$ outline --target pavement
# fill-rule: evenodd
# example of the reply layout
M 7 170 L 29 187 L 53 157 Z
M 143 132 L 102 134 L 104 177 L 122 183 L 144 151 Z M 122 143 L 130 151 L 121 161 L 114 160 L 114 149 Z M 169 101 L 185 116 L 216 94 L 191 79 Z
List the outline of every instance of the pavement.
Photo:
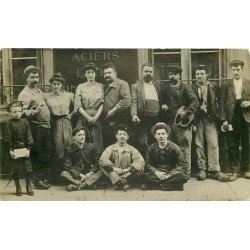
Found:
M 171 191 L 151 190 L 143 191 L 138 188 L 130 189 L 126 192 L 122 191 L 117 191 L 111 188 L 96 190 L 83 190 L 68 192 L 67 193 L 66 186 L 51 186 L 49 190 L 39 190 L 34 188 L 35 196 L 29 196 L 25 193 L 20 197 L 15 196 L 15 186 L 12 180 L 6 188 L 8 180 L 0 179 L 0 200 L 5 201 L 118 201 L 192 201 L 233 201 L 250 200 L 250 180 L 243 178 L 238 178 L 235 182 L 224 183 L 211 179 L 207 179 L 204 181 L 197 181 L 195 177 L 191 177 L 189 181 L 184 186 L 184 191 Z M 24 180 L 21 180 L 21 185 L 24 193 L 25 191 L 25 184 Z

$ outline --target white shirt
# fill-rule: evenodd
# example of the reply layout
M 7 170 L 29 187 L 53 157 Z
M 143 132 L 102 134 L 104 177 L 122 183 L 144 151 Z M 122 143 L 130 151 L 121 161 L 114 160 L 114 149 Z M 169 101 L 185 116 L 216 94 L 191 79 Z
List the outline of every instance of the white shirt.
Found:
M 242 85 L 242 78 L 238 80 L 236 79 L 234 79 L 234 84 L 236 96 L 237 101 L 239 99 L 241 99 Z
M 145 94 L 145 99 L 150 100 L 154 100 L 159 101 L 158 95 L 156 90 L 153 84 L 151 83 L 145 83 L 144 81 L 143 85 Z

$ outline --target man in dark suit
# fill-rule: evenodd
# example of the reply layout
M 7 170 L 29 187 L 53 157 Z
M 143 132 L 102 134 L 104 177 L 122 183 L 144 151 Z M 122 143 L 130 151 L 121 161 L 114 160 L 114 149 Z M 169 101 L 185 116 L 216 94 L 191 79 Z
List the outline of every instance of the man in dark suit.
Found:
M 229 65 L 232 71 L 233 79 L 226 83 L 222 84 L 221 89 L 221 97 L 220 116 L 222 123 L 224 131 L 228 131 L 228 144 L 229 154 L 229 158 L 231 166 L 232 173 L 231 180 L 237 179 L 239 172 L 243 172 L 245 177 L 249 179 L 250 177 L 250 172 L 249 149 L 250 140 L 249 136 L 250 130 L 250 81 L 242 77 L 244 62 L 237 60 L 235 60 L 231 62 L 230 61 Z M 239 153 L 240 140 L 241 142 L 241 158 Z M 230 126 L 228 125 L 232 125 L 232 129 L 233 130 L 229 131 Z
M 146 151 L 150 144 L 152 144 L 154 140 L 150 132 L 152 126 L 158 122 L 161 105 L 162 102 L 161 97 L 162 96 L 161 89 L 161 85 L 157 82 L 153 80 L 154 74 L 154 65 L 147 63 L 142 66 L 141 76 L 141 80 L 132 85 L 131 92 L 132 101 L 131 104 L 131 115 L 132 121 L 136 126 L 137 133 L 139 145 L 141 153 L 145 156 Z
M 200 65 L 196 68 L 195 73 L 196 81 L 192 85 L 193 90 L 197 97 L 200 105 L 195 115 L 195 140 L 197 156 L 197 163 L 199 170 L 198 174 L 197 179 L 201 181 L 205 180 L 208 172 L 210 172 L 213 178 L 223 182 L 229 181 L 229 177 L 221 172 L 219 161 L 218 131 L 216 126 L 218 122 L 218 110 L 219 92 L 220 90 L 218 85 L 207 80 L 207 69 L 205 65 Z

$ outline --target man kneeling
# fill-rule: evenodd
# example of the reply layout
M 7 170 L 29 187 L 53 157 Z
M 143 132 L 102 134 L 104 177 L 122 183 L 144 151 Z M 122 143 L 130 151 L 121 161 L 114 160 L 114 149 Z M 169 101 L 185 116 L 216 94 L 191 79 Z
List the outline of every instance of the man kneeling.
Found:
M 68 187 L 68 191 L 72 191 L 84 189 L 94 184 L 103 174 L 98 165 L 99 158 L 99 154 L 95 148 L 94 149 L 94 144 L 85 142 L 85 133 L 84 128 L 75 128 L 72 132 L 73 140 L 74 138 L 74 143 L 67 147 L 65 151 L 64 158 L 64 166 L 65 170 L 61 174 L 62 177 L 66 179 L 71 183 Z
M 143 172 L 145 163 L 143 158 L 138 150 L 126 143 L 129 137 L 128 127 L 122 124 L 117 126 L 115 130 L 116 135 L 117 143 L 114 144 L 106 148 L 100 158 L 100 165 L 105 175 L 109 178 L 116 189 L 121 189 L 124 191 L 128 191 L 130 182 L 137 182 Z
M 165 191 L 183 190 L 183 184 L 186 183 L 190 176 L 187 173 L 188 167 L 187 162 L 185 162 L 183 154 L 179 146 L 172 142 L 167 139 L 171 131 L 170 127 L 164 123 L 158 123 L 152 127 L 151 132 L 154 136 L 156 138 L 157 142 L 151 145 L 148 149 L 146 155 L 146 162 L 144 178 L 144 183 L 142 186 L 142 190 L 152 189 L 156 188 L 160 188 Z

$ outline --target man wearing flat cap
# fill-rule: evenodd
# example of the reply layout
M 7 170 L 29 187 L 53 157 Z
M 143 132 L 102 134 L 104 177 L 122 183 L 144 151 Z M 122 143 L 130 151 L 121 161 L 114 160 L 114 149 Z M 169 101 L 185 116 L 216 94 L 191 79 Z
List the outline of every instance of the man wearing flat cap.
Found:
M 191 85 L 199 101 L 200 105 L 195 115 L 195 140 L 197 156 L 197 163 L 199 171 L 197 178 L 198 180 L 202 181 L 206 179 L 208 173 L 211 173 L 212 178 L 216 179 L 220 181 L 225 182 L 229 181 L 229 176 L 225 175 L 221 171 L 219 160 L 219 152 L 217 124 L 219 119 L 219 112 L 218 108 L 220 90 L 218 85 L 207 80 L 208 73 L 207 72 L 207 67 L 204 65 L 198 65 L 195 70 L 196 81 Z
M 138 150 L 128 144 L 127 141 L 129 139 L 129 135 L 128 126 L 122 124 L 115 127 L 115 133 L 117 141 L 115 144 L 111 145 L 105 149 L 100 158 L 99 163 L 104 173 L 110 180 L 116 189 L 126 191 L 129 189 L 129 185 L 137 183 L 140 177 L 143 173 L 145 163 L 143 158 Z
M 232 73 L 233 79 L 221 84 L 221 96 L 220 117 L 222 124 L 222 130 L 227 131 L 228 138 L 228 142 L 229 158 L 231 167 L 232 175 L 230 177 L 232 181 L 237 179 L 238 175 L 243 174 L 245 178 L 250 179 L 250 146 L 249 148 L 250 140 L 250 81 L 242 77 L 244 68 L 244 62 L 238 60 L 234 60 L 229 63 Z M 240 155 L 239 147 L 241 140 L 241 158 Z M 232 128 L 229 129 L 231 124 Z
M 144 182 L 142 186 L 142 190 L 153 189 L 157 189 L 159 188 L 165 191 L 183 190 L 183 184 L 186 183 L 189 178 L 188 167 L 187 163 L 184 158 L 184 156 L 179 146 L 172 142 L 168 140 L 169 135 L 171 132 L 171 127 L 162 122 L 156 124 L 152 127 L 151 132 L 153 134 L 157 141 L 148 148 L 146 155 L 146 161 L 144 177 Z
M 149 63 L 145 63 L 142 67 L 141 76 L 141 80 L 132 85 L 131 92 L 132 101 L 131 104 L 131 116 L 132 120 L 135 125 L 136 135 L 138 139 L 140 149 L 143 155 L 145 155 L 147 148 L 153 143 L 154 139 L 151 134 L 150 131 L 153 125 L 159 121 L 159 115 L 161 107 L 162 99 L 162 90 L 161 85 L 157 82 L 153 80 L 154 74 L 154 65 Z
M 23 106 L 24 112 L 23 116 L 28 118 L 32 135 L 34 142 L 34 146 L 31 150 L 31 157 L 32 163 L 34 170 L 34 174 L 32 180 L 35 186 L 40 189 L 47 189 L 50 187 L 43 181 L 49 177 L 49 170 L 52 157 L 52 142 L 50 126 L 50 112 L 45 102 L 44 94 L 37 86 L 40 80 L 41 73 L 39 68 L 34 66 L 28 66 L 24 71 L 24 80 L 26 81 L 26 85 L 19 95 L 18 100 L 22 102 Z
M 129 108 L 131 104 L 131 97 L 129 85 L 126 81 L 122 80 L 117 77 L 117 72 L 116 67 L 113 63 L 108 63 L 103 66 L 103 73 L 105 82 L 104 91 L 104 100 L 103 115 L 105 121 L 103 131 L 103 136 L 104 144 L 106 147 L 110 145 L 115 142 L 114 133 L 113 135 L 112 129 L 119 124 L 124 124 L 128 123 L 129 117 Z
M 184 155 L 184 157 L 188 165 L 188 174 L 192 173 L 191 172 L 191 154 L 192 132 L 192 119 L 199 105 L 198 99 L 195 94 L 192 88 L 188 83 L 181 82 L 181 77 L 182 69 L 178 67 L 168 67 L 169 78 L 169 82 L 163 88 L 163 95 L 164 103 L 166 103 L 167 107 L 166 115 L 164 120 L 171 126 L 172 132 L 171 140 L 175 142 L 181 149 Z

